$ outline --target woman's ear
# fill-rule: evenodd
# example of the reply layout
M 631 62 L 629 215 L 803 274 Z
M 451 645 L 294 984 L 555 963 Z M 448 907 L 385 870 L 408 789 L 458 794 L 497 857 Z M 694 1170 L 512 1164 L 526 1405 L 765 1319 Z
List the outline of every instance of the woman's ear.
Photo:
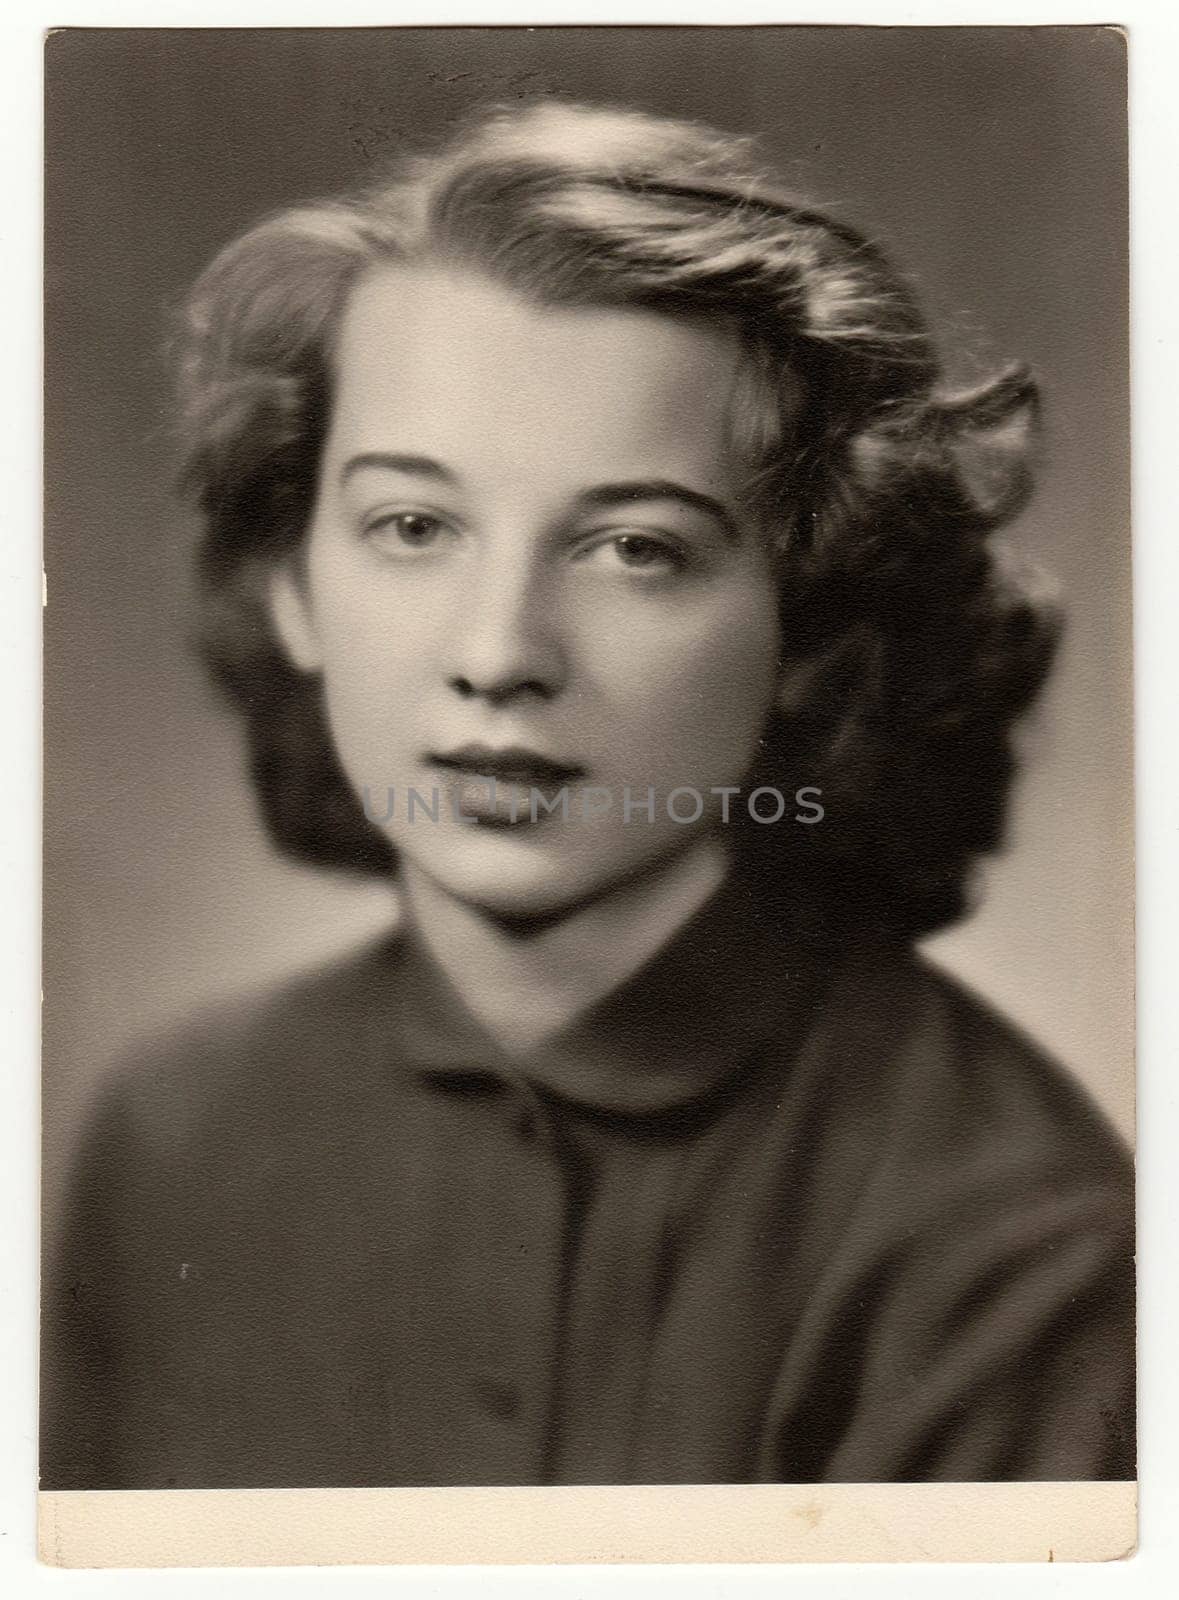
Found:
M 807 656 L 796 657 L 783 661 L 779 668 L 775 705 L 776 711 L 785 716 L 796 714 L 813 696 L 819 680 L 835 676 L 842 677 L 846 672 L 848 664 L 864 646 L 865 634 L 862 627 L 854 627 L 848 632 L 840 635 L 827 647 Z
M 322 651 L 312 616 L 304 580 L 292 561 L 285 561 L 271 571 L 266 580 L 266 598 L 271 619 L 290 663 L 304 672 L 313 672 L 322 668 Z
M 780 715 L 793 716 L 811 698 L 816 683 L 834 662 L 839 653 L 837 647 L 809 656 L 788 660 L 780 665 L 775 700 L 775 708 Z

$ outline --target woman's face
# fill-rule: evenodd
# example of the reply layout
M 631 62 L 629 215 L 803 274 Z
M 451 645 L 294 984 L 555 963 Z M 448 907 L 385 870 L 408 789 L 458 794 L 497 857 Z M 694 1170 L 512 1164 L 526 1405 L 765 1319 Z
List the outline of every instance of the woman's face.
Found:
M 304 560 L 277 574 L 271 593 L 276 623 L 296 664 L 323 673 L 330 726 L 348 779 L 400 854 L 447 892 L 502 916 L 550 915 L 583 903 L 665 859 L 720 822 L 717 789 L 742 785 L 777 692 L 779 650 L 775 588 L 766 539 L 741 507 L 741 479 L 726 444 L 740 351 L 735 336 L 637 309 L 541 307 L 473 272 L 389 266 L 360 282 L 346 307 L 337 348 L 337 393 Z

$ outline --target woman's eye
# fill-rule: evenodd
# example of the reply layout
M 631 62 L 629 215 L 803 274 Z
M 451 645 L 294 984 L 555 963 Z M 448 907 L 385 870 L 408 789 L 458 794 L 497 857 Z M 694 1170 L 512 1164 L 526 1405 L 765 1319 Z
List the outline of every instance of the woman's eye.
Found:
M 409 549 L 421 549 L 436 543 L 446 526 L 440 519 L 430 514 L 414 512 L 401 512 L 392 514 L 384 514 L 369 521 L 365 528 L 366 535 L 383 543 Z
M 664 573 L 681 570 L 687 563 L 685 551 L 666 540 L 649 535 L 626 533 L 613 536 L 600 548 L 610 553 L 611 559 L 627 569 Z

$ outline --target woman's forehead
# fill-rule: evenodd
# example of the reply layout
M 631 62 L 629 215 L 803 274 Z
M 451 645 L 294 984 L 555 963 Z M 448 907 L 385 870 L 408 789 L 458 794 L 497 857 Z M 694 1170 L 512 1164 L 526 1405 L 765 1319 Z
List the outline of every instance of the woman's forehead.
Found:
M 355 287 L 344 310 L 336 347 L 337 433 L 376 449 L 391 442 L 366 436 L 388 430 L 438 434 L 469 442 L 471 428 L 545 441 L 564 428 L 564 447 L 571 451 L 595 445 L 711 457 L 727 451 L 729 417 L 743 359 L 741 344 L 733 331 L 644 309 L 617 306 L 545 305 L 468 268 L 396 265 L 368 273 Z
M 399 330 L 403 343 L 445 340 L 460 325 L 466 338 L 474 327 L 490 337 L 506 333 L 539 339 L 601 341 L 641 337 L 675 347 L 710 353 L 715 362 L 732 362 L 740 347 L 736 321 L 721 314 L 710 316 L 626 303 L 622 298 L 567 301 L 529 292 L 472 263 L 428 258 L 418 261 L 376 263 L 353 283 L 344 305 L 344 336 L 350 328 Z

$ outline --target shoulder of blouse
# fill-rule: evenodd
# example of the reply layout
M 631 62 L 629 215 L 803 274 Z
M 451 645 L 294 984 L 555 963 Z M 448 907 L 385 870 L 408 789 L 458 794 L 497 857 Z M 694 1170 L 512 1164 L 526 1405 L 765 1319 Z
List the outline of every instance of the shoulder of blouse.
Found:
M 329 1104 L 371 1066 L 388 1061 L 389 1018 L 397 1009 L 396 980 L 402 946 L 398 935 L 389 933 L 320 967 L 296 974 L 260 990 L 202 1004 L 165 1029 L 142 1039 L 106 1070 L 96 1103 L 91 1130 L 115 1129 L 174 1151 L 186 1136 L 241 1118 L 259 1138 L 286 1117 L 306 1111 L 309 1102 Z
M 850 956 L 828 985 L 820 1028 L 837 1043 L 842 1060 L 862 1063 L 853 1093 L 872 1102 L 877 1171 L 898 1192 L 912 1184 L 914 1197 L 935 1192 L 939 1173 L 949 1189 L 997 1191 L 1007 1184 L 1013 1197 L 1037 1189 L 1061 1193 L 1074 1186 L 1104 1193 L 1107 1213 L 1132 1226 L 1132 1162 L 1124 1141 L 1077 1077 L 997 1009 L 918 952 L 904 947 L 865 946 Z

